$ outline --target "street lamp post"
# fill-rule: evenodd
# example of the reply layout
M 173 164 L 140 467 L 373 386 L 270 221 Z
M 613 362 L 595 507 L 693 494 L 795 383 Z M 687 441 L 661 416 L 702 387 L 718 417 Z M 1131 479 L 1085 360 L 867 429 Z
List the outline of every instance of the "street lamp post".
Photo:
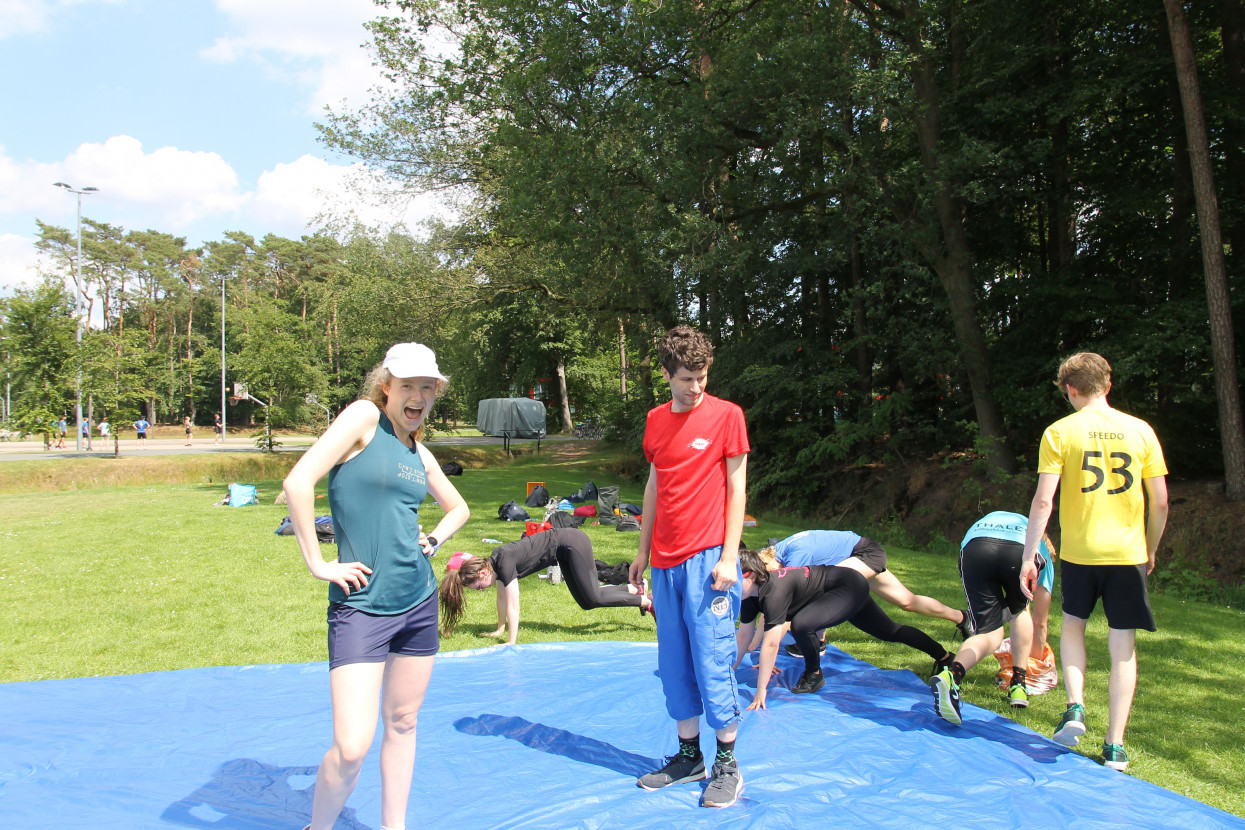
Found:
M 78 370 L 75 394 L 76 404 L 75 446 L 77 451 L 83 450 L 82 433 L 82 395 L 81 344 L 84 325 L 83 317 L 85 300 L 81 274 L 82 242 L 81 219 L 81 195 L 99 192 L 98 188 L 90 186 L 76 189 L 64 182 L 55 182 L 54 185 L 75 194 L 77 198 L 77 253 L 75 263 L 75 309 L 77 320 L 76 340 L 78 347 Z
M 221 442 L 223 447 L 226 441 L 226 422 L 227 418 L 226 397 L 226 337 L 225 333 L 226 313 L 226 276 L 222 271 L 221 276 L 221 374 L 220 378 L 221 392 L 220 406 Z
M 318 401 L 318 396 L 314 393 L 308 393 L 305 397 L 305 402 L 310 405 L 314 405 L 319 407 L 325 411 L 326 415 L 326 431 L 331 424 L 331 413 L 329 409 Z

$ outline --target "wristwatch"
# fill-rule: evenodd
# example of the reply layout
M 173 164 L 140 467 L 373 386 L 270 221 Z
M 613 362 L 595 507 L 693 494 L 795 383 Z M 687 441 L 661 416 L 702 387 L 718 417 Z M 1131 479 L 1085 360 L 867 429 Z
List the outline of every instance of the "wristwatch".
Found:
M 432 547 L 434 551 L 439 547 L 439 543 L 434 536 L 429 535 L 425 537 L 428 544 Z

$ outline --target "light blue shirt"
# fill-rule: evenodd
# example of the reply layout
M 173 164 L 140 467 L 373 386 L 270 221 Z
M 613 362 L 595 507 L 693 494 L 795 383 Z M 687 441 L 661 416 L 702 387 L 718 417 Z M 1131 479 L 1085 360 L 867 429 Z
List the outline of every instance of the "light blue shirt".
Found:
M 799 567 L 809 565 L 835 566 L 841 563 L 850 557 L 852 551 L 862 538 L 859 534 L 849 531 L 809 530 L 797 533 L 783 540 L 775 545 L 776 557 L 781 564 L 788 567 Z
M 994 511 L 975 522 L 966 534 L 961 544 L 961 550 L 974 538 L 992 538 L 1024 544 L 1027 531 L 1028 518 L 1024 515 L 1005 511 Z M 1039 543 L 1039 550 L 1046 563 L 1039 572 L 1038 581 L 1040 585 L 1053 592 L 1054 579 L 1053 556 L 1044 539 Z

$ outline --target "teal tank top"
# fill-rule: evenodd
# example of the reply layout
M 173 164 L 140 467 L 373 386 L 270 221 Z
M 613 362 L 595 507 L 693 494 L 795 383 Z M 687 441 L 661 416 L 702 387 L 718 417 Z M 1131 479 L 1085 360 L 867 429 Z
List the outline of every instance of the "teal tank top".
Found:
M 342 603 L 373 614 L 397 614 L 410 610 L 436 592 L 436 580 L 431 566 L 419 548 L 419 508 L 427 496 L 426 471 L 416 448 L 407 447 L 398 437 L 383 410 L 372 440 L 359 454 L 329 471 L 328 492 L 340 562 L 358 561 L 372 569 L 366 587 L 347 593 L 338 585 L 330 584 L 329 602 Z

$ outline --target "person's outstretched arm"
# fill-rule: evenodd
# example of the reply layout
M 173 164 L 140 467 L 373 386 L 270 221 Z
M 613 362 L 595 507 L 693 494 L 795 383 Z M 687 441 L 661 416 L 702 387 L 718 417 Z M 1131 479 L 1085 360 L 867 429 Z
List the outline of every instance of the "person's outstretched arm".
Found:
M 508 636 L 507 644 L 513 645 L 517 643 L 520 614 L 520 599 L 519 582 L 517 578 L 501 588 L 501 593 L 505 596 L 507 618 Z

